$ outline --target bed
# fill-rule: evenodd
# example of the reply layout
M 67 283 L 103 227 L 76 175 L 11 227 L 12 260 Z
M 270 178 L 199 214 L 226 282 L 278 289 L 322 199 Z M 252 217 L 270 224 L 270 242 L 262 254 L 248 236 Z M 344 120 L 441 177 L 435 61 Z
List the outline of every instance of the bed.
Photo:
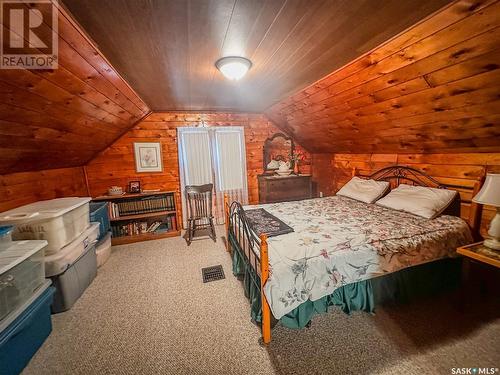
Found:
M 337 305 L 346 313 L 356 310 L 374 312 L 375 306 L 386 301 L 404 299 L 411 293 L 427 293 L 456 279 L 457 262 L 453 260 L 456 248 L 473 241 L 473 228 L 479 211 L 472 209 L 469 224 L 460 218 L 460 199 L 458 194 L 455 200 L 441 216 L 430 220 L 407 213 L 339 196 L 243 207 L 237 202 L 225 202 L 227 243 L 233 259 L 233 274 L 242 278 L 246 294 L 250 301 L 252 319 L 261 324 L 264 345 L 271 341 L 271 325 L 279 321 L 289 328 L 301 328 L 308 325 L 315 314 L 327 311 L 329 306 Z M 424 173 L 408 167 L 392 166 L 363 177 L 381 181 L 389 181 L 392 189 L 402 183 L 429 187 L 448 188 Z M 294 232 L 269 238 L 265 235 L 257 236 L 245 213 L 260 207 L 293 228 Z

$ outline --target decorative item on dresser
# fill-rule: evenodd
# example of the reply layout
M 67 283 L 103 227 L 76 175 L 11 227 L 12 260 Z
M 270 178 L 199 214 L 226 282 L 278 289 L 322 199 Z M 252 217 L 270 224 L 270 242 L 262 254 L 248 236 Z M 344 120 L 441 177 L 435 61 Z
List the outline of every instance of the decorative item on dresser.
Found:
M 293 139 L 282 133 L 276 133 L 265 140 L 263 148 L 263 166 L 264 174 L 273 174 L 280 166 L 280 162 L 287 162 L 287 159 L 294 157 L 294 144 Z M 288 167 L 291 168 L 290 160 Z
M 282 133 L 276 133 L 265 141 L 263 149 L 263 164 L 264 173 L 258 176 L 259 198 L 259 203 L 271 203 L 306 199 L 312 197 L 312 179 L 310 175 L 302 175 L 298 174 L 298 162 L 302 155 L 295 155 L 293 139 Z M 291 166 L 297 172 L 292 176 Z
M 119 196 L 105 196 L 94 198 L 94 201 L 108 201 L 112 233 L 112 244 L 117 245 L 150 240 L 168 237 L 180 236 L 180 221 L 178 207 L 180 207 L 178 193 L 174 192 L 151 192 L 153 193 L 131 194 L 126 194 Z
M 273 203 L 278 202 L 298 200 L 312 198 L 312 182 L 311 175 L 291 175 L 287 176 L 265 175 L 258 175 L 259 197 L 259 203 Z

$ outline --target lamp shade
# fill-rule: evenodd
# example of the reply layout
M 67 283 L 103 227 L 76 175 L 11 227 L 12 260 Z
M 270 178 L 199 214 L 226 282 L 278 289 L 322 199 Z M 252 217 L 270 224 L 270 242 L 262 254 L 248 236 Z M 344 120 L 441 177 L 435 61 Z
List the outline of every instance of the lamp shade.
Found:
M 477 203 L 499 207 L 500 207 L 500 174 L 496 174 L 488 173 L 486 177 L 485 181 L 481 189 L 478 193 L 472 200 Z

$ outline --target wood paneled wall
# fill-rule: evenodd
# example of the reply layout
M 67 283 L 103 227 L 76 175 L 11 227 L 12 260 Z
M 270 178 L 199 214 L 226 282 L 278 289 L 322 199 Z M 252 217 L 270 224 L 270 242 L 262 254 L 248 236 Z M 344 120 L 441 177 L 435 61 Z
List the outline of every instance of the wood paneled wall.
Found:
M 333 172 L 332 167 L 334 154 L 311 154 L 312 166 L 312 179 L 316 186 L 316 192 L 319 197 L 321 192 L 325 196 L 329 196 L 334 194 L 336 192 L 334 183 Z
M 294 95 L 272 106 L 266 113 L 277 124 L 295 136 L 300 143 L 312 152 L 349 153 L 434 153 L 499 152 L 500 145 L 500 0 L 458 0 L 394 38 Z
M 411 166 L 428 174 L 444 184 L 473 187 L 476 182 L 487 172 L 500 173 L 500 153 L 468 153 L 466 154 L 329 154 L 313 155 L 313 175 L 321 175 L 321 183 L 324 190 L 330 189 L 332 193 L 336 192 L 351 178 L 352 168 L 355 167 L 360 174 L 368 175 L 384 167 L 397 164 Z M 461 213 L 463 218 L 468 218 L 470 203 L 472 195 L 470 190 L 456 189 L 460 192 L 463 203 Z M 486 206 L 483 211 L 481 227 L 483 235 L 495 212 L 493 208 Z M 330 164 L 328 169 L 328 160 Z
M 254 114 L 214 113 L 201 113 L 168 112 L 164 113 L 152 113 L 87 165 L 87 169 L 89 185 L 92 196 L 103 195 L 111 185 L 116 185 L 126 188 L 129 181 L 140 180 L 143 188 L 150 189 L 159 188 L 165 190 L 180 191 L 180 187 L 177 140 L 177 127 L 194 126 L 199 126 L 202 120 L 208 126 L 244 126 L 246 146 L 249 199 L 251 203 L 258 203 L 258 194 L 257 175 L 263 173 L 263 145 L 266 138 L 279 131 L 275 126 L 262 115 Z M 135 173 L 133 142 L 162 142 L 163 172 L 159 173 Z M 310 173 L 310 159 L 301 166 L 301 173 Z
M 120 76 L 64 10 L 60 9 L 58 17 L 59 69 L 43 70 L 0 69 L 0 174 L 15 172 L 75 166 L 80 166 L 86 163 L 101 150 L 105 148 L 131 127 L 150 110 L 147 106 Z M 49 34 L 53 31 L 44 23 L 37 29 L 37 33 Z M 26 4 L 25 8 L 37 8 L 38 3 Z M 1 25 L 6 33 L 11 31 Z
M 69 196 L 88 196 L 82 167 L 74 167 L 72 168 L 54 169 L 45 171 L 23 172 L 4 175 L 0 175 L 0 212 L 14 208 L 40 200 L 50 199 Z

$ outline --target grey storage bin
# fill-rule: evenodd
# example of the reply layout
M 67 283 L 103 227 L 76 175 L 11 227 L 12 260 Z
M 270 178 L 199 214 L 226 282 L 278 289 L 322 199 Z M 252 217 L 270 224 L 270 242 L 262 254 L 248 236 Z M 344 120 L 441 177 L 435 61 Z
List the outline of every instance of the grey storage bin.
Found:
M 87 287 L 91 284 L 97 273 L 97 264 L 96 253 L 94 244 L 90 244 L 79 258 L 62 273 L 58 275 L 52 276 L 50 278 L 56 290 L 54 297 L 54 301 L 52 305 L 52 313 L 57 313 L 69 310 L 85 291 Z

